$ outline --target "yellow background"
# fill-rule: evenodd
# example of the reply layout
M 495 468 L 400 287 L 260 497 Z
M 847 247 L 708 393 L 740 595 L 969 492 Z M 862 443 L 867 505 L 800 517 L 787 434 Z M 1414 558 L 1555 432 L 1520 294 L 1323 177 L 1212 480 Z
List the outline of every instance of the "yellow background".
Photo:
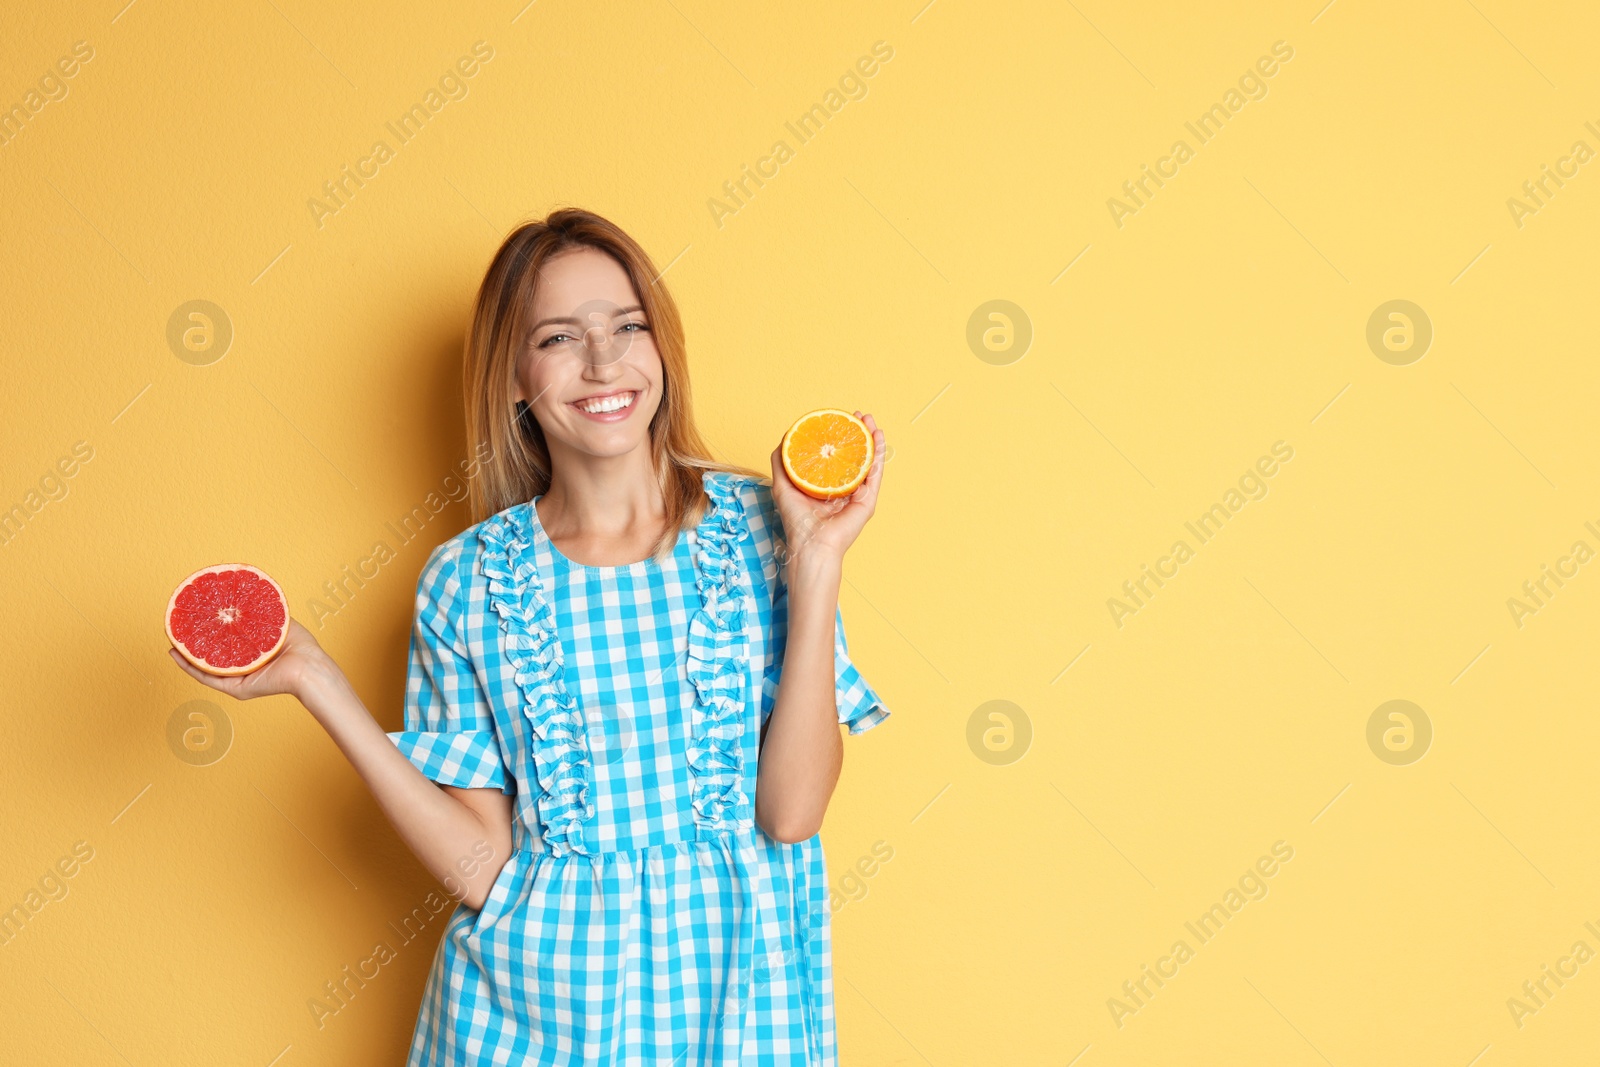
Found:
M 1600 521 L 1593 307 L 1600 164 L 1590 163 L 1520 228 L 1505 203 L 1600 121 L 1591 9 L 1503 0 L 1196 5 L 898 3 L 786 12 L 684 0 L 607 5 L 483 3 L 457 11 L 280 0 L 232 5 L 116 1 L 9 9 L 0 36 L 0 104 L 10 105 L 82 39 L 95 55 L 0 153 L 6 375 L 0 508 L 18 503 L 78 440 L 94 455 L 0 552 L 4 617 L 0 908 L 17 903 L 78 840 L 95 855 L 0 953 L 8 1063 L 382 1064 L 404 1054 L 440 920 L 319 1030 L 305 1004 L 434 889 L 318 726 L 289 698 L 226 705 L 233 746 L 209 767 L 180 761 L 165 734 L 175 707 L 209 695 L 168 662 L 160 615 L 178 578 L 216 560 L 255 561 L 286 585 L 296 614 L 464 458 L 457 365 L 468 304 L 497 241 L 520 219 L 573 203 L 611 216 L 649 248 L 685 311 L 700 422 L 723 455 L 760 468 L 793 415 L 832 404 L 875 412 L 894 448 L 877 517 L 850 556 L 841 601 L 855 658 L 894 716 L 854 739 L 824 833 L 834 885 L 879 842 L 894 850 L 833 917 L 841 1053 L 846 1064 L 1543 1064 L 1583 1062 L 1596 1046 L 1600 963 L 1591 961 L 1519 1028 L 1505 1003 L 1600 923 L 1595 707 L 1600 564 L 1589 563 L 1519 629 L 1505 603 Z M 399 728 L 413 582 L 429 549 L 469 523 L 452 505 L 318 632 L 388 730 Z M 1136 614 L 1116 627 L 1106 605 L 1280 439 L 1295 457 Z M 480 39 L 495 56 L 320 229 L 306 203 L 376 140 Z M 1120 1028 L 1107 1005 L 1280 839 L 1295 857 Z M 1406 767 L 1381 762 L 1365 741 L 1368 716 L 1389 699 L 1413 700 L 1433 723 L 1431 750 Z M 223 307 L 235 332 L 227 355 L 206 367 L 180 361 L 165 341 L 168 316 L 194 298 Z M 1367 317 L 1392 298 L 1423 307 L 1436 335 L 1421 361 L 1393 367 L 1366 346 Z M 980 360 L 965 340 L 973 310 L 998 298 L 1025 310 L 1033 345 L 1006 366 Z M 989 700 L 1013 701 L 1032 727 L 1023 758 L 995 766 L 968 745 L 968 719 Z M 1279 40 L 1295 53 L 1208 145 L 1184 131 Z M 880 40 L 894 55 L 808 144 L 785 130 Z M 1119 228 L 1106 202 L 1182 137 L 1196 156 Z M 706 203 L 782 138 L 794 157 L 720 227 Z

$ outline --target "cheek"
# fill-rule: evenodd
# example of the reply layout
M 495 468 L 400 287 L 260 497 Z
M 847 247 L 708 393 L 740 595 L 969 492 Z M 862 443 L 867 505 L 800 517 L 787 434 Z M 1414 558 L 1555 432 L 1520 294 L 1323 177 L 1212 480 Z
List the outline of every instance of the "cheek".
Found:
M 562 384 L 558 361 L 549 359 L 546 354 L 534 350 L 520 359 L 517 370 L 517 381 L 526 397 L 531 401 L 542 394 L 546 399 L 538 401 L 541 407 L 549 397 L 562 395 Z
M 651 385 L 651 394 L 649 403 L 652 415 L 661 405 L 666 385 L 664 367 L 658 356 L 652 351 L 650 359 L 642 369 L 642 373 Z
M 630 360 L 641 375 L 655 387 L 658 394 L 664 381 L 664 366 L 658 351 L 652 341 L 647 341 L 635 347 L 630 354 Z

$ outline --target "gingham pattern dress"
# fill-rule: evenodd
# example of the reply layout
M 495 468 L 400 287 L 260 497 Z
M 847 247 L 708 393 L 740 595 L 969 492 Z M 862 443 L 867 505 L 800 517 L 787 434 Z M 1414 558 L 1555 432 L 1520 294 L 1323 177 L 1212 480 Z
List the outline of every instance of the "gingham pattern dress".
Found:
M 682 533 L 670 561 L 594 568 L 567 560 L 552 545 L 531 502 L 512 506 L 436 548 L 420 576 L 409 661 L 405 731 L 389 735 L 411 762 L 437 783 L 514 793 L 514 850 L 478 912 L 460 904 L 451 916 L 433 961 L 408 1060 L 409 1067 L 470 1064 L 835 1065 L 828 875 L 819 838 L 788 845 L 771 840 L 752 820 L 761 727 L 775 702 L 786 637 L 786 591 L 775 551 L 784 534 L 767 485 L 748 476 L 709 471 L 701 478 L 710 503 L 703 521 Z M 836 613 L 835 670 L 838 718 L 855 735 L 890 714 L 850 661 L 840 614 Z

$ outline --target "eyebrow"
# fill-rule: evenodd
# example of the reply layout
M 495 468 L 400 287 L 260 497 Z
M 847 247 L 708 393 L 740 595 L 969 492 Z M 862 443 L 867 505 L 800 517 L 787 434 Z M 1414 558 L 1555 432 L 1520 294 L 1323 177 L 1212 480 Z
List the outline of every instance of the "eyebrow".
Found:
M 531 328 L 535 331 L 547 325 L 560 324 L 581 325 L 584 320 L 574 317 L 554 317 L 541 320 Z M 627 307 L 619 308 L 615 315 L 623 315 L 637 311 L 642 312 L 643 306 L 635 304 Z

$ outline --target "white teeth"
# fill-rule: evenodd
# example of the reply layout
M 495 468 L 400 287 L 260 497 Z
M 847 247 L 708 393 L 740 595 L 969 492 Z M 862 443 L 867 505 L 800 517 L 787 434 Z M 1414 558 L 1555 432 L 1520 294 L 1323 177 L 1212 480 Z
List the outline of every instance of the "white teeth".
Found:
M 636 394 L 629 392 L 578 405 L 580 409 L 590 413 L 604 413 L 619 410 L 631 406 Z

